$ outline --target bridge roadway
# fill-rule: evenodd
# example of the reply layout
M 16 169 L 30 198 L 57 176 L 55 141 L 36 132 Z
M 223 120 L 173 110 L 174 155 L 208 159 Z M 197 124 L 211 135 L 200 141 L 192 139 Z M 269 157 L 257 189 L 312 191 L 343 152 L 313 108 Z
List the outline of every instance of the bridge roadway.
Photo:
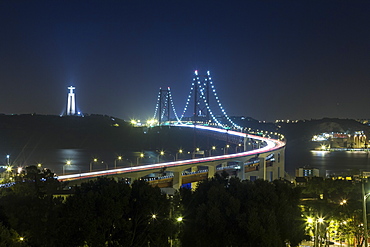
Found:
M 272 139 L 240 132 L 199 125 L 193 125 L 177 124 L 173 127 L 182 127 L 195 128 L 202 131 L 209 131 L 223 135 L 226 133 L 229 135 L 239 137 L 244 139 L 244 150 L 249 140 L 259 141 L 261 147 L 257 149 L 230 154 L 185 160 L 145 165 L 141 165 L 133 167 L 120 168 L 108 170 L 58 176 L 57 179 L 60 181 L 67 181 L 71 184 L 79 184 L 102 176 L 118 178 L 129 178 L 135 180 L 153 173 L 162 173 L 168 171 L 173 173 L 172 186 L 175 189 L 179 189 L 182 184 L 182 172 L 189 169 L 195 172 L 198 166 L 208 167 L 208 177 L 213 177 L 216 172 L 216 167 L 222 164 L 226 167 L 228 162 L 235 162 L 240 164 L 241 170 L 239 177 L 246 180 L 246 165 L 251 158 L 259 159 L 259 171 L 253 173 L 258 178 L 268 179 L 267 173 L 270 168 L 270 180 L 281 177 L 280 170 L 282 175 L 284 174 L 284 160 L 285 142 L 278 140 Z M 267 159 L 274 156 L 278 156 L 277 165 L 279 169 L 278 175 L 276 171 L 272 178 L 272 174 L 271 167 L 267 167 Z

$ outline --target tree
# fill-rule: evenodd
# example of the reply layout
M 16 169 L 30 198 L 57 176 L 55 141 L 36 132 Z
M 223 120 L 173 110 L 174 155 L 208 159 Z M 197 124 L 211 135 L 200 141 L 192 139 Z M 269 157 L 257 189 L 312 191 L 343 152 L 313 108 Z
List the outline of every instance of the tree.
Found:
M 282 181 L 275 181 L 272 183 L 262 180 L 258 180 L 254 182 L 248 181 L 241 182 L 238 178 L 232 178 L 228 179 L 225 175 L 217 175 L 209 180 L 202 182 L 194 192 L 183 190 L 181 191 L 184 207 L 184 213 L 186 217 L 182 239 L 183 246 L 286 246 L 287 242 L 292 246 L 297 246 L 304 236 L 303 222 L 298 205 L 300 196 L 300 191 L 294 188 L 289 184 Z
M 303 208 L 303 212 L 306 216 L 315 218 L 320 217 L 324 218 L 324 226 L 330 226 L 331 224 L 332 231 L 336 232 L 336 237 L 342 240 L 347 239 L 348 242 L 357 243 L 360 247 L 363 240 L 363 228 L 362 205 L 361 184 L 356 181 L 350 181 L 330 178 L 324 179 L 313 178 L 307 181 L 307 186 L 303 188 L 303 196 L 306 200 L 302 204 Z M 318 234 L 326 238 L 328 232 L 324 231 Z M 321 225 L 317 228 L 321 230 Z M 330 224 L 329 222 L 334 222 Z
M 6 247 L 13 246 L 11 247 L 24 246 L 28 246 L 21 240 L 23 240 L 19 235 L 17 232 L 12 229 L 9 229 L 9 228 L 5 226 L 0 222 L 0 247 Z
M 77 187 L 74 195 L 68 198 L 59 216 L 61 228 L 57 230 L 61 240 L 58 246 L 81 246 L 85 245 L 90 246 L 146 246 L 151 243 L 154 246 L 168 246 L 168 239 L 172 226 L 169 217 L 170 202 L 161 192 L 159 188 L 154 188 L 144 181 L 135 181 L 131 186 L 124 181 L 115 181 L 111 179 L 101 178 L 97 180 L 82 184 L 80 188 Z
M 61 201 L 53 198 L 53 193 L 60 184 L 54 177 L 50 170 L 40 170 L 34 166 L 26 168 L 15 180 L 16 182 L 13 186 L 6 188 L 0 190 L 0 206 L 3 210 L 3 218 L 5 218 L 9 229 L 13 229 L 22 236 L 27 236 L 27 243 L 32 246 L 51 246 L 51 238 L 47 237 L 54 227 L 54 208 L 56 205 L 61 203 Z

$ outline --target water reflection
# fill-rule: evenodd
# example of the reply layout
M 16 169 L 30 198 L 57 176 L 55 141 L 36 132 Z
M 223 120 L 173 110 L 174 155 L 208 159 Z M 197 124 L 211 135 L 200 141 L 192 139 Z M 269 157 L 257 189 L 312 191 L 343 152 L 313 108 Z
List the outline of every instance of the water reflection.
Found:
M 312 155 L 315 156 L 324 156 L 330 153 L 330 151 L 320 151 L 322 150 L 318 151 L 316 150 L 311 150 Z
M 157 162 L 159 153 L 152 151 L 144 151 L 138 152 L 102 150 L 69 149 L 43 149 L 31 150 L 23 149 L 21 150 L 13 150 L 11 156 L 13 158 L 10 163 L 14 166 L 21 166 L 23 167 L 33 165 L 39 166 L 41 168 L 48 168 L 58 175 L 76 173 L 87 172 L 91 170 L 101 170 L 125 167 L 135 166 L 141 164 L 152 164 Z M 161 157 L 161 161 L 168 161 L 173 160 L 172 156 L 169 153 Z M 181 159 L 189 158 L 185 154 Z M 66 164 L 68 160 L 70 164 Z
M 320 176 L 336 175 L 357 174 L 361 171 L 370 171 L 370 161 L 369 152 L 363 151 L 327 151 L 299 150 L 301 151 L 288 152 L 286 156 L 286 169 L 289 174 L 294 175 L 295 173 L 295 169 L 299 167 L 308 166 L 318 168 L 320 172 Z
M 43 168 L 49 168 L 56 174 L 69 173 L 78 173 L 90 171 L 90 163 L 93 162 L 92 167 L 93 170 L 103 170 L 107 168 L 112 169 L 116 166 L 119 167 L 125 167 L 134 166 L 138 164 L 152 164 L 158 162 L 158 152 L 152 151 L 131 152 L 125 151 L 101 150 L 67 149 L 39 149 L 35 150 L 22 149 L 20 150 L 13 150 L 10 154 L 10 162 L 15 167 L 41 164 Z M 334 174 L 338 175 L 357 174 L 361 171 L 370 171 L 370 161 L 369 152 L 363 151 L 315 151 L 307 149 L 303 150 L 299 147 L 293 148 L 289 147 L 286 151 L 286 164 L 285 168 L 288 173 L 293 176 L 295 175 L 295 169 L 299 167 L 308 166 L 314 167 L 320 169 L 320 176 Z M 161 161 L 171 161 L 176 159 L 176 154 L 165 153 L 165 156 L 160 157 Z M 177 157 L 179 159 L 190 159 L 192 155 L 185 152 Z M 6 156 L 7 154 L 3 154 L 3 164 L 7 163 Z M 67 159 L 71 161 L 71 164 L 66 166 Z M 144 157 L 140 157 L 143 152 Z M 93 159 L 97 159 L 96 163 Z M 121 156 L 120 160 L 117 159 Z

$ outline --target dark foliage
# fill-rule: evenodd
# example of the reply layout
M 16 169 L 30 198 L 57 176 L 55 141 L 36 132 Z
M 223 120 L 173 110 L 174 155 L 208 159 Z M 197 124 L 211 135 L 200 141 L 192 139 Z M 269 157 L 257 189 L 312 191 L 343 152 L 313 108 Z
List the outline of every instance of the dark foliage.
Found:
M 225 176 L 217 176 L 210 180 L 201 183 L 195 192 L 190 192 L 184 189 L 182 192 L 182 197 L 185 213 L 186 211 L 186 223 L 184 226 L 182 238 L 183 246 L 278 246 L 284 246 L 289 243 L 293 246 L 297 246 L 304 236 L 304 230 L 299 205 L 300 192 L 289 184 L 283 181 L 275 181 L 271 183 L 262 180 L 258 180 L 254 182 L 246 181 L 241 182 L 236 178 L 227 179 Z

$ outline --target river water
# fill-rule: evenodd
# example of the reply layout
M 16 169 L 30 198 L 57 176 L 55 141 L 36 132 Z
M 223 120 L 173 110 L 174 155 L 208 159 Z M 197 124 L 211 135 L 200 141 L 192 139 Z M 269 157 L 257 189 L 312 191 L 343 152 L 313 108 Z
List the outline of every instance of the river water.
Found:
M 307 150 L 294 150 L 296 151 L 287 150 L 286 155 L 286 171 L 291 175 L 295 176 L 295 169 L 301 167 L 306 166 L 313 167 L 319 169 L 320 175 L 321 177 L 332 175 L 345 175 L 358 174 L 362 171 L 370 171 L 370 156 L 369 152 L 363 151 L 319 151 L 311 150 L 305 149 Z
M 35 150 L 19 150 L 8 153 L 4 153 L 2 160 L 0 157 L 0 163 L 7 164 L 8 161 L 5 155 L 10 154 L 9 162 L 15 167 L 42 164 L 42 167 L 51 169 L 55 173 L 59 175 L 64 174 L 85 172 L 89 171 L 91 166 L 92 170 L 103 170 L 107 168 L 122 167 L 134 166 L 138 164 L 148 164 L 158 162 L 158 158 L 162 161 L 170 161 L 175 159 L 175 155 L 168 154 L 158 157 L 157 153 L 149 151 L 142 152 L 145 154 L 144 158 L 140 158 L 140 152 L 118 152 L 106 150 L 61 149 L 42 150 L 39 149 Z M 287 148 L 285 160 L 285 170 L 289 175 L 294 176 L 296 168 L 306 166 L 318 168 L 320 172 L 320 176 L 336 175 L 359 174 L 359 171 L 370 171 L 370 156 L 369 152 L 361 151 L 315 151 L 307 149 L 291 149 Z M 189 154 L 184 153 L 176 158 L 183 159 L 191 158 Z M 66 165 L 67 161 L 71 161 L 71 165 Z M 118 156 L 122 156 L 122 160 L 118 160 Z M 94 158 L 99 160 L 93 163 Z
M 123 151 L 119 152 L 108 150 L 97 150 L 75 149 L 39 149 L 33 150 L 23 149 L 21 150 L 14 150 L 8 153 L 4 153 L 0 159 L 0 166 L 4 169 L 9 162 L 14 168 L 15 171 L 18 167 L 22 167 L 41 164 L 41 168 L 47 168 L 58 175 L 76 173 L 87 172 L 91 170 L 95 171 L 122 167 L 127 167 L 145 164 L 150 164 L 167 161 L 173 161 L 176 159 L 191 159 L 191 154 L 185 153 L 175 155 L 167 153 L 160 155 L 156 152 L 152 151 L 132 152 Z M 220 155 L 221 153 L 214 152 L 215 155 Z M 140 157 L 141 153 L 143 153 L 145 157 Z M 9 155 L 9 160 L 7 159 L 7 155 Z M 95 158 L 97 161 L 93 162 Z

